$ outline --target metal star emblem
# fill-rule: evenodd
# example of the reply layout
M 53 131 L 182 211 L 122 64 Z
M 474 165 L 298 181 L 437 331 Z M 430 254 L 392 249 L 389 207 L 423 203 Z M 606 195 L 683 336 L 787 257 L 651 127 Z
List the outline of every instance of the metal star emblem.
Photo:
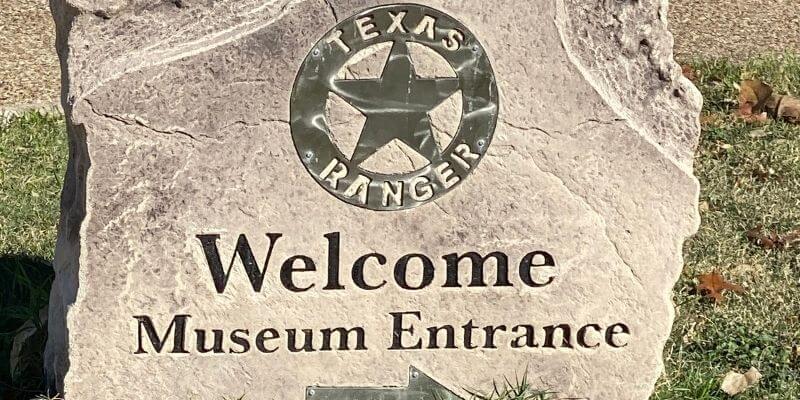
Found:
M 392 50 L 380 78 L 376 79 L 336 80 L 333 85 L 333 91 L 367 117 L 366 121 L 351 159 L 354 165 L 360 164 L 394 139 L 398 139 L 432 162 L 440 156 L 440 150 L 432 132 L 429 113 L 459 90 L 459 78 L 447 78 L 422 79 L 417 76 L 405 40 L 396 40 L 393 45 Z

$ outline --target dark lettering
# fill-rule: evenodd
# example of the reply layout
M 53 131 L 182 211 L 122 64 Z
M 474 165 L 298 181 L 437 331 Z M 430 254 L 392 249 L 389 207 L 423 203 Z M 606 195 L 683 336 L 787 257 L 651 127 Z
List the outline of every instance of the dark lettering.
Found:
M 197 235 L 196 237 L 200 240 L 211 274 L 217 292 L 221 294 L 225 291 L 233 266 L 238 255 L 242 262 L 252 287 L 255 292 L 260 292 L 262 288 L 265 273 L 269 263 L 275 243 L 283 234 L 267 233 L 270 243 L 263 270 L 258 265 L 256 261 L 251 248 L 245 235 L 241 234 L 238 238 L 236 248 L 228 268 L 224 272 L 222 266 L 219 252 L 217 246 L 217 241 L 221 235 Z
M 364 271 L 366 263 L 370 258 L 375 258 L 380 266 L 385 265 L 387 261 L 386 257 L 384 255 L 376 253 L 372 253 L 359 257 L 353 265 L 352 274 L 352 278 L 355 285 L 360 288 L 366 290 L 376 290 L 384 286 L 388 282 L 384 279 L 379 285 L 369 285 L 365 280 Z
M 446 282 L 442 287 L 461 287 L 459 280 L 459 265 L 461 261 L 468 258 L 471 261 L 472 267 L 471 281 L 468 287 L 486 287 L 485 276 L 485 264 L 490 258 L 494 258 L 497 269 L 497 276 L 494 286 L 499 287 L 505 287 L 512 286 L 509 280 L 508 260 L 508 256 L 501 252 L 493 252 L 483 257 L 475 252 L 469 252 L 459 256 L 457 253 L 448 254 L 442 257 L 446 261 L 447 267 L 447 277 Z
M 630 335 L 630 330 L 628 326 L 622 323 L 618 323 L 611 326 L 606 329 L 606 343 L 612 347 L 616 348 L 620 348 L 624 347 L 628 345 L 628 343 L 618 344 L 614 339 L 615 335 L 621 334 Z
M 392 329 L 392 344 L 389 350 L 405 350 L 422 349 L 422 341 L 418 339 L 417 343 L 409 347 L 403 346 L 403 334 L 406 332 L 413 336 L 414 332 L 414 326 L 410 325 L 407 329 L 403 325 L 403 317 L 406 315 L 412 315 L 421 321 L 421 312 L 396 312 L 390 314 L 393 320 Z
M 439 336 L 439 332 L 445 332 L 445 336 L 446 342 L 445 348 L 450 349 L 456 349 L 455 340 L 455 330 L 453 326 L 449 325 L 445 325 L 440 327 L 431 327 L 427 328 L 429 335 L 429 340 L 428 349 L 437 349 L 441 348 L 438 342 Z
M 555 326 L 552 325 L 544 327 L 545 335 L 544 345 L 541 347 L 550 348 L 556 348 L 554 343 L 555 339 L 555 334 L 557 330 L 560 330 L 562 334 L 562 343 L 560 347 L 573 348 L 571 341 L 571 327 L 566 324 L 562 324 Z
M 285 287 L 291 291 L 296 292 L 304 292 L 309 290 L 316 285 L 312 283 L 304 287 L 299 287 L 294 283 L 293 274 L 299 272 L 309 272 L 316 271 L 316 266 L 312 260 L 306 256 L 299 255 L 291 257 L 285 261 L 281 267 L 280 274 L 280 278 L 283 285 Z M 303 261 L 304 267 L 297 268 L 294 266 L 296 261 Z
M 522 348 L 524 347 L 535 348 L 539 347 L 535 340 L 535 328 L 530 325 L 518 325 L 512 328 L 512 333 L 518 333 L 522 328 L 524 331 L 524 333 L 513 340 L 511 346 L 513 348 Z
M 210 348 L 206 347 L 206 330 L 197 329 L 195 330 L 197 345 L 197 349 L 199 353 L 207 353 L 212 352 L 216 354 L 224 353 L 223 346 L 223 336 L 224 334 L 222 330 L 212 330 L 213 336 L 213 346 Z
M 486 336 L 484 348 L 496 349 L 497 347 L 495 343 L 495 331 L 501 331 L 505 332 L 508 328 L 504 325 L 500 325 L 498 326 L 487 326 L 483 328 Z
M 586 340 L 587 331 L 591 328 L 597 332 L 601 332 L 601 326 L 597 324 L 589 324 L 582 327 L 578 330 L 577 335 L 577 341 L 580 346 L 586 348 L 595 348 L 600 346 L 600 343 L 595 344 L 593 345 L 589 345 Z
M 230 333 L 230 338 L 233 343 L 241 347 L 241 350 L 235 350 L 231 349 L 229 353 L 236 354 L 243 354 L 249 352 L 251 348 L 251 346 L 248 339 L 249 335 L 249 330 L 245 329 L 236 329 Z
M 327 290 L 342 290 L 346 288 L 340 283 L 339 271 L 340 269 L 339 261 L 340 257 L 340 233 L 335 232 L 333 233 L 329 233 L 323 236 L 328 240 L 328 284 L 322 289 Z
M 186 322 L 192 316 L 188 315 L 176 315 L 172 320 L 163 337 L 163 339 L 159 338 L 154 326 L 152 320 L 149 316 L 133 316 L 138 322 L 138 350 L 133 354 L 147 354 L 143 347 L 143 329 L 146 333 L 152 346 L 156 353 L 161 353 L 167 341 L 172 334 L 173 338 L 173 345 L 170 353 L 177 354 L 189 354 L 185 347 L 185 342 Z
M 310 329 L 302 329 L 303 334 L 304 338 L 302 347 L 297 347 L 297 333 L 295 329 L 287 329 L 286 331 L 288 336 L 287 345 L 289 351 L 295 353 L 303 351 L 306 352 L 311 352 L 315 351 L 313 347 L 313 331 Z
M 553 256 L 546 252 L 542 251 L 536 251 L 527 254 L 524 256 L 519 265 L 519 274 L 522 282 L 531 287 L 537 288 L 546 286 L 553 282 L 555 278 L 554 276 L 550 276 L 546 282 L 542 283 L 536 281 L 532 275 L 532 271 L 536 268 L 545 267 L 555 267 L 555 260 Z M 544 258 L 544 262 L 539 264 L 534 264 L 534 260 L 536 256 L 541 256 Z
M 272 353 L 278 350 L 278 347 L 268 348 L 265 346 L 265 342 L 279 338 L 279 334 L 277 330 L 269 328 L 263 330 L 259 332 L 256 338 L 256 346 L 259 351 L 263 353 Z
M 336 350 L 342 351 L 343 350 L 351 350 L 349 343 L 349 339 L 350 333 L 355 333 L 356 343 L 355 350 L 368 350 L 365 346 L 365 332 L 363 328 L 358 327 L 350 329 L 341 328 L 325 329 L 321 329 L 322 339 L 322 344 L 320 351 L 332 351 L 331 344 L 332 336 L 335 332 L 339 337 L 339 346 Z
M 409 254 L 400 258 L 395 265 L 394 273 L 396 282 L 401 288 L 409 290 L 420 290 L 430 285 L 434 278 L 434 269 L 432 261 L 426 256 L 422 254 Z M 415 258 L 419 259 L 423 268 L 421 281 L 419 285 L 413 288 L 408 282 L 408 264 L 410 260 Z
M 473 344 L 472 340 L 473 336 L 473 330 L 477 328 L 474 326 L 473 320 L 469 320 L 466 324 L 462 326 L 464 335 L 464 345 L 466 349 L 475 349 L 479 347 Z

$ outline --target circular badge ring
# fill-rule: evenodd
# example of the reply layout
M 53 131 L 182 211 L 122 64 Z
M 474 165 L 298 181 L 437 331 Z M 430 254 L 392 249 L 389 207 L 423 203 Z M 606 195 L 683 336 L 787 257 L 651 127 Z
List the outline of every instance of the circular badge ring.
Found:
M 498 117 L 499 97 L 494 73 L 484 48 L 471 31 L 451 16 L 429 7 L 415 4 L 397 4 L 369 8 L 340 22 L 315 44 L 301 66 L 294 84 L 290 106 L 292 134 L 296 149 L 306 169 L 323 188 L 346 203 L 377 211 L 387 211 L 409 209 L 438 199 L 462 183 L 478 165 L 491 143 Z M 348 97 L 351 104 L 359 108 L 368 118 L 358 146 L 367 148 L 372 143 L 382 143 L 390 131 L 397 132 L 406 141 L 415 143 L 429 158 L 430 163 L 415 171 L 396 174 L 382 174 L 363 169 L 334 144 L 328 122 L 325 116 L 330 91 Z M 447 148 L 440 150 L 423 135 L 429 120 L 425 108 L 454 90 L 455 85 L 462 95 L 463 103 L 458 130 Z M 375 80 L 345 81 L 337 80 L 340 71 L 352 56 L 367 48 L 386 42 L 393 42 L 393 49 L 381 78 Z M 410 42 L 424 45 L 444 58 L 456 74 L 456 78 L 438 79 L 422 79 L 403 72 L 409 70 L 414 75 L 413 64 L 404 47 Z M 400 102 L 392 92 L 398 84 L 407 84 L 408 96 Z

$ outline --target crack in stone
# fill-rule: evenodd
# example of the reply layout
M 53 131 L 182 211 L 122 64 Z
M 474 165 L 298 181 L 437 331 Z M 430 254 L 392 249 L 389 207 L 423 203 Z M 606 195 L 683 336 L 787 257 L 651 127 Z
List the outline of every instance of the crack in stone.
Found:
M 609 225 L 602 213 L 593 206 L 586 197 L 575 192 L 571 189 L 561 177 L 554 173 L 543 169 L 534 161 L 535 159 L 534 155 L 529 152 L 527 153 L 531 158 L 531 164 L 540 172 L 550 176 L 558 181 L 561 185 L 571 196 L 577 200 L 592 212 L 599 219 L 603 226 L 603 231 L 606 238 L 614 248 L 615 256 L 626 266 L 637 283 L 643 290 L 644 288 L 642 279 L 638 274 L 633 267 L 622 255 L 619 247 L 616 241 L 612 239 L 609 230 Z
M 537 165 L 534 160 L 533 154 L 528 151 L 532 164 L 541 172 L 547 174 L 559 181 L 562 186 L 575 198 L 583 204 L 601 220 L 606 238 L 612 245 L 619 260 L 628 268 L 640 287 L 643 287 L 643 282 L 641 278 L 630 263 L 623 257 L 618 242 L 612 239 L 609 230 L 609 226 L 602 214 L 596 209 L 591 204 L 587 198 L 573 191 L 562 178 L 554 173 L 544 170 Z M 573 126 L 570 130 L 574 131 L 587 124 L 597 124 L 609 126 L 623 122 L 629 122 L 624 118 L 614 118 L 610 120 L 604 120 L 596 118 L 589 118 Z M 501 123 L 514 129 L 525 131 L 535 130 L 552 138 L 552 134 L 546 130 L 535 126 L 525 126 L 513 123 L 502 119 Z M 515 145 L 505 145 L 510 147 L 516 151 Z
M 337 22 L 338 24 L 339 20 L 338 14 L 334 6 L 332 0 L 324 0 L 325 4 L 327 5 L 331 12 L 336 23 Z
M 449 217 L 455 218 L 455 216 L 451 215 L 451 213 L 442 207 L 437 201 L 430 202 L 443 213 Z
M 534 130 L 542 133 L 548 136 L 548 137 L 552 137 L 552 134 L 548 131 L 544 129 L 540 128 L 536 126 L 525 126 L 513 123 L 506 120 L 502 120 L 501 123 L 505 125 L 514 129 L 525 131 L 529 131 Z
M 429 118 L 429 121 L 432 128 L 436 130 L 449 139 L 448 145 L 452 141 L 455 136 L 455 134 L 453 134 L 449 131 L 439 126 L 434 122 L 432 118 Z M 439 143 L 440 146 L 445 147 L 442 143 Z M 434 139 L 436 139 L 435 136 L 434 134 Z
M 253 213 L 245 210 L 243 207 L 239 206 L 237 207 L 240 212 L 246 216 L 252 218 L 257 218 L 257 216 Z
M 629 120 L 622 118 L 616 118 L 609 120 L 603 120 L 596 118 L 589 118 L 573 126 L 570 130 L 573 131 L 587 124 L 594 123 L 602 125 L 613 125 L 620 122 L 625 122 Z M 514 129 L 525 131 L 529 131 L 533 130 L 538 131 L 548 136 L 548 137 L 552 137 L 552 135 L 549 131 L 544 129 L 537 126 L 526 126 L 510 122 L 506 120 L 502 120 L 501 123 L 505 125 Z M 554 131 L 557 133 L 563 133 L 558 131 Z
M 440 204 L 438 203 L 442 200 L 440 199 L 436 199 L 438 200 L 431 201 L 430 204 L 431 204 L 439 210 L 445 217 L 453 220 L 458 222 L 462 220 L 462 218 L 459 218 L 458 215 L 455 215 L 446 209 Z
M 400 153 L 402 153 L 408 160 L 410 165 L 411 171 L 415 170 L 416 168 L 414 164 L 414 162 L 410 155 L 409 153 L 408 155 L 407 149 L 401 146 L 399 147 Z
M 346 119 L 346 120 L 334 123 L 332 122 L 328 122 L 328 126 L 330 127 L 334 127 L 345 126 L 356 122 L 360 122 L 358 118 L 354 117 L 355 118 Z
M 220 132 L 237 125 L 249 128 L 253 127 L 257 127 L 267 123 L 279 123 L 289 125 L 291 124 L 289 120 L 280 118 L 262 118 L 255 122 L 250 122 L 243 120 L 238 120 L 228 124 L 218 129 Z
M 570 129 L 573 131 L 585 125 L 595 123 L 593 124 L 608 125 L 613 125 L 620 122 L 627 122 L 628 120 L 624 118 L 615 118 L 611 120 L 602 120 L 595 118 L 589 118 L 584 121 L 577 124 Z
M 272 83 L 274 82 L 270 79 L 262 78 L 252 78 L 248 79 L 243 79 L 235 80 L 231 82 L 231 85 L 237 85 L 242 84 L 247 85 L 257 83 L 257 84 L 266 83 Z
M 161 129 L 155 128 L 149 125 L 149 122 L 138 116 L 133 116 L 132 118 L 128 118 L 118 115 L 99 112 L 92 103 L 92 102 L 85 98 L 85 101 L 89 106 L 92 112 L 97 115 L 104 118 L 113 120 L 128 126 L 139 126 L 156 133 L 171 135 L 179 134 L 194 141 L 199 141 L 195 136 L 177 127 L 169 129 Z
M 513 152 L 517 151 L 517 146 L 513 144 L 496 144 L 491 146 L 490 150 L 491 151 L 487 153 L 487 157 L 503 157 L 507 156 Z

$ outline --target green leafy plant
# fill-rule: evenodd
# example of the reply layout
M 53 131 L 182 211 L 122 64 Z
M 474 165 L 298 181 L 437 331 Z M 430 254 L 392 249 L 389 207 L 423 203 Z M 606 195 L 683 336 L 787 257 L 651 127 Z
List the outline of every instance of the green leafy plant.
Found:
M 490 391 L 486 392 L 482 392 L 473 390 L 467 390 L 471 397 L 470 400 L 551 400 L 556 393 L 548 390 L 544 390 L 535 387 L 529 381 L 527 368 L 521 376 L 516 376 L 513 381 L 506 377 L 500 382 L 495 381 Z

